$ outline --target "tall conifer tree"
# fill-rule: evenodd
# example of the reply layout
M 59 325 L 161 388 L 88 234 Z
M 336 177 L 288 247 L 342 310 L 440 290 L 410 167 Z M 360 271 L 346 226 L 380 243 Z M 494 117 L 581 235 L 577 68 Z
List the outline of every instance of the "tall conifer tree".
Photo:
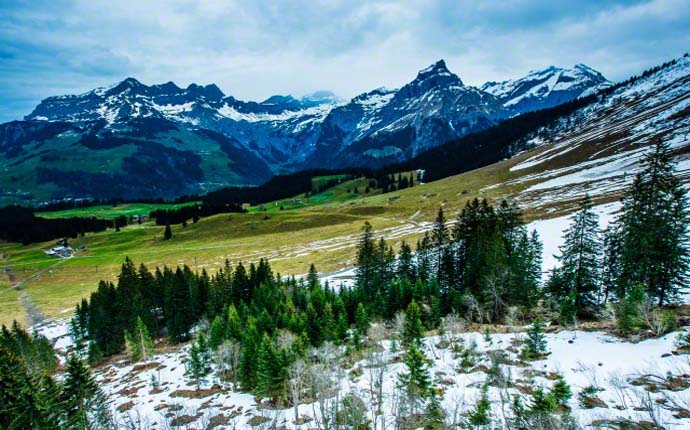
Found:
M 586 307 L 596 304 L 600 285 L 600 266 L 602 247 L 599 231 L 598 217 L 592 209 L 592 200 L 587 194 L 581 202 L 578 212 L 571 218 L 572 222 L 570 226 L 564 233 L 564 243 L 560 248 L 561 254 L 558 258 L 562 265 L 562 272 L 566 294 L 576 291 L 576 306 L 579 313 Z
M 619 290 L 622 296 L 636 285 L 644 285 L 647 295 L 661 305 L 675 298 L 679 290 L 687 282 L 688 253 L 689 253 L 687 236 L 688 216 L 686 193 L 675 173 L 675 166 L 669 144 L 659 140 L 645 158 L 643 170 L 637 174 L 630 189 L 623 200 L 623 213 L 620 219 L 621 236 Z

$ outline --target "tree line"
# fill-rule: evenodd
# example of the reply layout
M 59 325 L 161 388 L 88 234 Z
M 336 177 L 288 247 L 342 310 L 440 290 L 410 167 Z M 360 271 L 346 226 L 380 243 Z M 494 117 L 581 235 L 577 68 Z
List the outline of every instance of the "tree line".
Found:
M 75 238 L 86 233 L 103 231 L 109 228 L 118 228 L 122 225 L 122 220 L 109 220 L 92 217 L 80 217 L 48 219 L 36 216 L 33 209 L 19 206 L 8 206 L 0 209 L 0 239 L 25 244 L 48 241 L 60 238 Z

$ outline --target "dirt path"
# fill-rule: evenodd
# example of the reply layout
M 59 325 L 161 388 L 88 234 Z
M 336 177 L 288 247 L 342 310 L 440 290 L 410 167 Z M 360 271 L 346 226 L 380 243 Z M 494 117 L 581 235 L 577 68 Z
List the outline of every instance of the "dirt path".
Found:
M 17 290 L 20 294 L 20 299 L 26 313 L 29 326 L 33 326 L 42 322 L 47 318 L 36 304 L 31 299 L 29 295 L 23 288 L 25 284 L 38 278 L 48 271 L 60 264 L 62 260 L 51 266 L 38 272 L 23 280 L 17 282 L 17 278 L 7 260 L 4 254 L 0 254 L 0 259 L 4 266 L 4 271 L 7 276 L 10 283 L 14 285 L 4 290 L 0 291 L 0 294 L 4 293 L 10 290 Z

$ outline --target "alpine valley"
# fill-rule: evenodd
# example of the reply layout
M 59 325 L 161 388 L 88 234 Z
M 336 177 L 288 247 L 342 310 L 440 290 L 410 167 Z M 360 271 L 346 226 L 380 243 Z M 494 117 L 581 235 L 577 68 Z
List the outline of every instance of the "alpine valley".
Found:
M 468 87 L 439 60 L 399 90 L 376 89 L 345 102 L 325 91 L 302 97 L 274 96 L 260 103 L 238 101 L 213 86 L 144 85 L 132 78 L 82 95 L 47 98 L 24 120 L 1 125 L 4 200 L 29 203 L 63 200 L 33 207 L 10 205 L 0 208 L 0 412 L 0 429 L 98 430 L 670 430 L 690 427 L 690 55 L 684 54 L 614 84 L 583 64 L 570 69 L 548 68 L 515 80 Z M 78 201 L 67 197 L 125 198 L 124 202 Z M 211 191 L 170 202 L 152 200 Z
M 275 95 L 261 102 L 243 101 L 226 95 L 215 85 L 179 87 L 172 82 L 148 86 L 130 77 L 108 88 L 98 88 L 80 95 L 55 96 L 45 99 L 23 120 L 0 124 L 0 202 L 32 204 L 69 198 L 171 199 L 184 195 L 200 194 L 231 185 L 259 185 L 275 175 L 312 168 L 379 167 L 408 160 L 444 143 L 491 127 L 507 119 L 529 112 L 551 107 L 595 93 L 612 85 L 601 73 L 581 64 L 569 69 L 549 67 L 515 80 L 487 83 L 479 88 L 468 86 L 440 60 L 419 72 L 414 80 L 396 90 L 377 88 L 345 102 L 326 90 L 299 98 Z M 467 154 L 471 158 L 482 154 Z

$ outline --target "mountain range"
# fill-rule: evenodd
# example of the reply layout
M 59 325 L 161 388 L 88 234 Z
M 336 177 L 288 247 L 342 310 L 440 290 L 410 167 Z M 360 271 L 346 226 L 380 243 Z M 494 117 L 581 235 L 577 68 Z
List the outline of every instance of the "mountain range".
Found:
M 45 99 L 23 120 L 0 124 L 0 201 L 9 202 L 91 197 L 106 198 L 169 198 L 205 192 L 225 186 L 261 184 L 275 174 L 312 168 L 377 167 L 406 160 L 443 143 L 490 127 L 505 119 L 531 111 L 554 106 L 594 92 L 612 85 L 602 74 L 584 65 L 568 69 L 552 67 L 532 72 L 520 79 L 487 83 L 479 88 L 466 85 L 441 60 L 419 72 L 414 80 L 398 89 L 377 88 L 344 102 L 325 90 L 299 98 L 276 95 L 261 102 L 243 101 L 226 95 L 214 84 L 203 86 L 194 84 L 182 89 L 172 82 L 148 86 L 131 77 L 109 87 L 96 89 L 80 95 L 55 96 Z

